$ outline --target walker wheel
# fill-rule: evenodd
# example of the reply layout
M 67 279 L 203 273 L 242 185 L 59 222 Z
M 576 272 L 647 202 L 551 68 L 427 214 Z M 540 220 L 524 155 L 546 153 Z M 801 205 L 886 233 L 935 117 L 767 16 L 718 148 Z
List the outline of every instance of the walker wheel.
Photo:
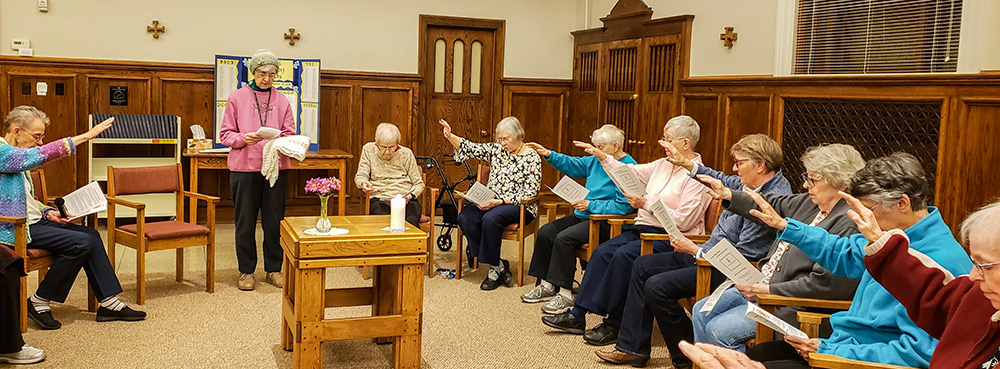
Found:
M 437 247 L 442 251 L 449 251 L 452 247 L 452 240 L 450 236 L 451 235 L 440 235 L 437 239 Z

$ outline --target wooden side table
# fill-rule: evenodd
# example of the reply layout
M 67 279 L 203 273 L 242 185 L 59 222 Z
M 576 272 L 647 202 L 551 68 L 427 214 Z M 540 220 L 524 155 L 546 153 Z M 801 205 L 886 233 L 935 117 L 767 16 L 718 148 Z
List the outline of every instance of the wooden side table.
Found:
M 282 299 L 282 349 L 293 351 L 293 368 L 320 368 L 322 364 L 322 341 L 387 337 L 394 347 L 394 368 L 421 368 L 421 339 L 424 266 L 427 256 L 427 234 L 413 226 L 403 232 L 391 232 L 381 230 L 389 225 L 389 216 L 341 216 L 329 217 L 333 226 L 347 229 L 349 233 L 337 236 L 311 236 L 304 233 L 306 229 L 314 227 L 317 217 L 288 217 L 281 222 L 281 243 L 284 255 L 284 280 Z M 326 268 L 344 266 L 374 266 L 376 270 L 372 287 L 325 289 Z M 330 307 L 359 306 L 372 305 L 372 316 L 336 319 L 325 319 L 324 309 Z

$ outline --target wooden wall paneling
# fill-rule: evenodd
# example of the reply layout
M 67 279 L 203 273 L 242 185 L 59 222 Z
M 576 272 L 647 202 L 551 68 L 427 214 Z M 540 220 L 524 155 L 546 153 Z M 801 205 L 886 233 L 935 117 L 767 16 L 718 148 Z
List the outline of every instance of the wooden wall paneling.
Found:
M 569 120 L 566 128 L 566 132 L 591 132 L 605 123 L 600 96 L 600 91 L 605 88 L 606 80 L 600 77 L 602 73 L 602 65 L 606 56 L 601 43 L 596 44 L 577 45 L 574 61 L 574 68 L 572 92 L 569 97 Z M 562 146 L 570 149 L 574 135 L 566 134 L 563 138 Z
M 528 85 L 504 79 L 503 114 L 517 117 L 525 128 L 525 142 L 537 142 L 551 150 L 576 156 L 586 154 L 572 146 L 562 146 L 563 136 L 572 135 L 565 140 L 578 140 L 589 142 L 589 132 L 563 132 L 563 128 L 568 124 L 568 109 L 569 85 L 568 81 L 557 81 L 539 85 Z M 562 175 L 549 165 L 543 163 L 542 168 L 544 185 L 555 186 Z M 563 86 L 552 86 L 555 82 Z
M 720 149 L 728 153 L 728 149 L 744 135 L 758 133 L 768 134 L 771 130 L 771 99 L 769 95 L 726 95 L 725 138 Z M 734 160 L 728 155 L 721 155 L 721 161 L 720 170 L 731 167 Z
M 44 142 L 48 143 L 58 139 L 77 135 L 76 87 L 74 75 L 62 73 L 15 73 L 8 74 L 9 92 L 7 102 L 8 108 L 2 118 L 6 118 L 6 113 L 17 106 L 24 105 L 35 106 L 48 116 L 50 123 L 46 130 Z M 74 157 L 66 157 L 47 164 L 44 169 L 51 174 L 46 178 L 53 177 L 47 183 L 47 190 L 54 196 L 60 196 L 75 190 L 76 186 L 74 175 L 65 176 L 60 174 L 65 173 L 71 174 L 76 172 L 78 164 Z M 45 96 L 38 95 L 37 86 L 38 82 L 47 83 L 47 92 Z M 64 95 L 56 95 L 56 84 L 63 84 Z M 29 89 L 29 94 L 22 94 L 22 86 L 27 82 Z
M 969 98 L 958 98 L 954 106 L 957 119 L 949 120 L 942 128 L 939 153 L 945 156 L 939 160 L 938 189 L 937 204 L 942 211 L 942 215 L 954 232 L 958 231 L 960 223 L 968 214 L 985 204 L 998 200 L 1000 193 L 1000 172 L 996 171 L 994 164 L 1000 156 L 1000 99 L 989 97 Z
M 719 124 L 719 113 L 721 96 L 713 94 L 681 94 L 680 114 L 688 115 L 697 121 L 700 127 L 700 141 L 696 149 L 702 156 L 703 163 L 714 169 L 725 170 L 722 166 L 724 156 L 728 156 L 728 148 L 722 148 L 720 143 L 724 141 L 725 132 L 723 127 Z

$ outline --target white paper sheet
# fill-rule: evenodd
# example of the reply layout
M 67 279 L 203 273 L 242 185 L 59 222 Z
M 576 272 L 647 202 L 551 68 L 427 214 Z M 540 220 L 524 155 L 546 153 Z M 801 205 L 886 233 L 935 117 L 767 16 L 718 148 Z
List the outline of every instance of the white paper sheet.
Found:
M 301 100 L 305 102 L 319 102 L 320 66 L 318 62 L 302 62 Z
M 645 187 L 626 164 L 608 171 L 609 176 L 619 189 L 624 193 L 635 196 L 645 196 L 646 194 Z
M 255 132 L 260 135 L 265 139 L 271 139 L 276 137 L 281 134 L 281 130 L 270 127 L 261 127 Z
M 72 216 L 70 220 L 76 219 L 91 214 L 107 210 L 107 201 L 104 193 L 97 182 L 95 181 L 78 189 L 63 197 L 65 204 L 66 211 Z
M 669 214 L 665 205 L 659 199 L 650 206 L 650 210 L 659 221 L 669 235 L 674 238 L 683 238 L 684 236 L 682 232 L 678 228 Z
M 584 200 L 590 191 L 580 184 L 567 176 L 563 176 L 555 187 L 547 187 L 555 194 L 566 201 L 571 203 L 580 200 Z
M 481 205 L 496 198 L 495 192 L 478 182 L 474 182 L 468 191 L 468 193 L 463 193 L 459 191 L 454 191 L 464 198 L 478 205 Z
M 710 314 L 718 302 L 725 290 L 735 285 L 732 281 L 728 279 L 716 288 L 703 305 L 699 312 L 706 314 Z
M 754 303 L 748 303 L 746 314 L 746 316 L 784 335 L 789 336 L 794 336 L 806 339 L 810 338 L 802 331 L 762 309 Z
M 758 270 L 726 239 L 722 239 L 721 241 L 712 247 L 709 251 L 704 254 L 704 258 L 710 262 L 714 267 L 720 271 L 737 284 L 748 285 L 752 285 L 761 281 L 764 277 L 762 273 Z

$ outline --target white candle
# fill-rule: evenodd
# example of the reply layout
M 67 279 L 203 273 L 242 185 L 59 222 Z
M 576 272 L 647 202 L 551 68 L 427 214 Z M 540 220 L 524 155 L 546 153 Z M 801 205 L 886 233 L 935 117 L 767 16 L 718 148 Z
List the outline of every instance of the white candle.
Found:
M 404 218 L 406 201 L 399 195 L 397 195 L 391 199 L 390 229 L 396 231 L 400 231 L 405 229 L 405 222 Z

